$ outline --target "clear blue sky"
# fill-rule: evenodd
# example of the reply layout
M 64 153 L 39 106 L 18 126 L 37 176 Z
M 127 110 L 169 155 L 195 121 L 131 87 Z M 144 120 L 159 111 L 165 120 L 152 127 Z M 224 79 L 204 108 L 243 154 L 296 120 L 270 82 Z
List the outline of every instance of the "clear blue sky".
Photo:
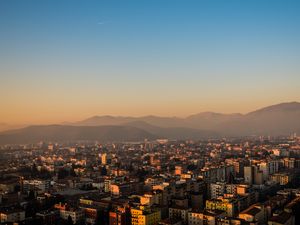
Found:
M 194 1 L 186 0 L 146 0 L 68 1 L 31 1 L 1 0 L 0 5 L 0 102 L 3 109 L 0 115 L 4 122 L 49 122 L 80 119 L 93 114 L 136 115 L 154 114 L 183 116 L 202 111 L 237 112 L 246 112 L 265 105 L 286 101 L 300 101 L 300 1 L 280 0 L 218 0 Z

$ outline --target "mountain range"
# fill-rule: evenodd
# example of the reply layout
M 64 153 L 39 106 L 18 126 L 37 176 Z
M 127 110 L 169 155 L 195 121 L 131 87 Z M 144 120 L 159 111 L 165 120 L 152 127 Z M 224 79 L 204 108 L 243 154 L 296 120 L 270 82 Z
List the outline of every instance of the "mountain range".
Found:
M 288 135 L 294 132 L 300 133 L 300 103 L 296 102 L 289 102 L 270 106 L 245 114 L 226 114 L 211 112 L 204 112 L 183 118 L 175 117 L 161 117 L 155 116 L 133 117 L 95 116 L 84 120 L 73 123 L 66 123 L 58 125 L 48 125 L 32 126 L 8 131 L 0 132 L 0 144 L 17 143 L 30 143 L 40 141 L 76 141 L 80 140 L 99 141 L 135 141 L 139 140 L 160 138 L 179 139 L 196 139 L 220 137 L 224 137 L 258 135 L 271 135 L 275 136 L 282 135 Z

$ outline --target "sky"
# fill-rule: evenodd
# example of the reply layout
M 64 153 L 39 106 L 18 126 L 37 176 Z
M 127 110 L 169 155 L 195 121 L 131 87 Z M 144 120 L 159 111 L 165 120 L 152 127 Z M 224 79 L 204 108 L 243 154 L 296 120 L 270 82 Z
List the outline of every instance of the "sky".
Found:
M 205 111 L 211 111 L 227 113 L 239 112 L 244 113 L 266 106 L 283 102 L 300 101 L 300 1 L 294 0 L 198 0 L 118 0 L 97 1 L 61 0 L 41 1 L 1 0 L 0 8 L 0 122 L 12 124 L 27 123 L 34 124 L 81 120 L 94 115 L 113 115 L 136 116 L 144 115 L 177 116 L 181 117 Z

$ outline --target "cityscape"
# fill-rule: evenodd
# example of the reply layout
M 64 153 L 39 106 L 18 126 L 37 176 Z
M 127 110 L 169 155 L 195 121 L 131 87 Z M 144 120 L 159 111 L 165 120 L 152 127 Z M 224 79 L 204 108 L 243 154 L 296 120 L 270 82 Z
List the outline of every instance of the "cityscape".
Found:
M 131 224 L 135 225 L 148 224 L 174 225 L 216 224 L 298 224 L 300 220 L 299 216 L 300 204 L 300 139 L 295 133 L 287 137 L 261 137 L 209 139 L 200 141 L 159 139 L 151 141 L 112 143 L 47 143 L 43 142 L 23 145 L 2 145 L 1 150 L 1 208 L 1 222 L 15 222 L 29 224 Z
M 17 1 L 1 0 L 0 8 L 0 224 L 9 225 L 300 225 L 300 2 L 289 0 L 255 0 L 251 1 L 227 0 L 197 1 L 185 0 L 124 0 L 98 1 L 40 0 Z

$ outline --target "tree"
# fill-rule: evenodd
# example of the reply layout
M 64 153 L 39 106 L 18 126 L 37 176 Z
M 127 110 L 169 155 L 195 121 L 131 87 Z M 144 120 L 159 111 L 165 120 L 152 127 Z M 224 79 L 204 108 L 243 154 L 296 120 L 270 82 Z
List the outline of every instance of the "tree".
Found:
M 39 172 L 35 163 L 34 163 L 31 168 L 31 174 L 34 178 L 35 177 L 37 176 Z
M 69 175 L 70 173 L 70 176 L 74 177 L 78 177 L 77 176 L 73 167 L 70 169 Z
M 30 200 L 34 200 L 35 198 L 35 192 L 32 190 L 30 190 L 28 196 L 29 201 Z
M 58 174 L 58 179 L 63 179 L 68 176 L 68 172 L 64 169 L 59 169 Z
M 103 176 L 107 175 L 107 170 L 105 166 L 104 165 L 101 169 L 101 175 Z
M 192 164 L 190 164 L 187 166 L 187 170 L 192 171 L 197 169 L 197 166 Z
M 136 175 L 139 179 L 139 181 L 144 181 L 145 180 L 145 176 L 149 173 L 143 169 L 145 168 L 141 168 L 140 170 L 139 168 Z
M 20 185 L 16 185 L 14 188 L 14 192 L 19 192 L 21 189 Z
M 71 217 L 70 214 L 67 221 L 67 225 L 73 225 L 73 222 Z

